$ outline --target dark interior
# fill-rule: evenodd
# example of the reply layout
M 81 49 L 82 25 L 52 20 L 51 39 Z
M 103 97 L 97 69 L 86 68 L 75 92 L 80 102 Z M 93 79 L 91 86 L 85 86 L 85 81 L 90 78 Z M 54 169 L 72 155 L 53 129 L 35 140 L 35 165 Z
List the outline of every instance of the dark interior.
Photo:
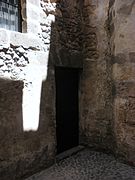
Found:
M 57 67 L 55 68 L 56 88 L 56 121 L 57 129 L 56 127 L 57 139 L 57 153 L 61 153 L 62 152 L 78 145 L 79 129 L 78 124 L 79 124 L 78 99 L 78 90 L 79 74 L 79 70 L 76 68 L 63 68 Z

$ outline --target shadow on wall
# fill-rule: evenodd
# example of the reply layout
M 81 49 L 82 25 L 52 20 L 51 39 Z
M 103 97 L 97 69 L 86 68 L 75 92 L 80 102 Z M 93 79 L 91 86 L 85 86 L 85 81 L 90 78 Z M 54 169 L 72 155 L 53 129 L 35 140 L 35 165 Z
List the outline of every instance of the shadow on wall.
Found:
M 6 134 L 11 134 L 11 133 L 15 134 L 23 131 L 22 116 L 22 96 L 23 82 L 21 81 L 13 81 L 5 79 L 0 79 L 0 85 L 1 83 L 0 90 L 0 109 L 1 115 L 0 113 L 1 124 L 0 122 L 1 129 L 0 133 L 2 133 L 2 131 Z
M 38 128 L 35 130 L 29 129 L 29 131 L 25 131 L 23 122 L 24 114 L 23 104 L 24 102 L 23 96 L 24 86 L 24 82 L 20 81 L 15 81 L 4 79 L 0 80 L 1 85 L 0 88 L 0 148 L 0 180 L 14 179 L 21 179 L 31 175 L 36 172 L 48 166 L 54 162 L 56 145 L 55 138 L 55 85 L 55 81 L 54 64 L 50 62 L 50 57 L 52 53 L 52 47 L 53 42 L 52 37 L 55 32 L 55 29 L 52 30 L 51 28 L 50 47 L 47 59 L 44 59 L 44 61 L 48 61 L 47 67 L 43 69 L 45 71 L 46 77 L 44 80 L 39 83 L 42 90 L 37 91 L 42 93 L 40 94 L 36 94 L 36 99 L 35 97 L 31 97 L 27 100 L 30 106 L 34 106 L 28 114 L 26 120 L 29 121 L 29 117 L 33 116 L 35 107 L 39 108 L 38 115 L 37 113 Z M 39 75 L 38 72 L 34 72 L 33 76 Z M 35 102 L 34 98 L 37 100 L 37 105 L 35 106 L 36 100 Z M 51 27 L 53 28 L 53 23 Z M 39 122 L 38 120 L 39 116 Z
M 8 154 L 7 151 L 10 151 L 10 148 L 8 147 L 12 146 L 12 141 L 11 143 L 10 139 L 15 137 L 18 133 L 22 133 L 23 131 L 22 112 L 22 96 L 23 82 L 21 81 L 12 81 L 8 79 L 0 79 L 0 146 L 2 147 L 0 150 L 0 159 L 6 157 L 8 158 Z
M 0 146 L 3 148 L 0 148 L 0 180 L 14 179 L 19 180 L 32 174 L 48 166 L 54 162 L 56 150 L 56 135 L 55 108 L 55 66 L 81 67 L 81 61 L 82 59 L 79 52 L 76 50 L 76 42 L 78 42 L 78 33 L 80 33 L 80 27 L 79 23 L 74 26 L 75 30 L 70 29 L 73 25 L 71 21 L 72 17 L 68 20 L 66 16 L 68 12 L 66 11 L 68 2 L 64 1 L 58 2 L 54 1 L 56 2 L 56 9 L 57 13 L 55 22 L 51 24 L 50 45 L 48 52 L 48 56 L 43 61 L 47 61 L 46 67 L 41 69 L 45 71 L 46 77 L 40 81 L 39 85 L 41 88 L 36 95 L 36 99 L 34 96 L 30 96 L 27 100 L 30 108 L 26 108 L 28 115 L 26 121 L 30 122 L 35 114 L 34 108 L 39 108 L 36 109 L 39 114 L 36 115 L 37 118 L 38 128 L 33 131 L 32 128 L 27 131 L 24 130 L 23 117 L 24 119 L 24 110 L 22 109 L 23 93 L 23 82 L 19 81 L 1 80 L 0 95 L 0 110 L 1 118 L 0 125 L 1 129 L 0 134 Z M 70 44 L 65 43 L 66 37 L 70 37 L 70 41 L 74 40 L 74 46 L 70 48 Z M 35 77 L 39 75 L 37 71 L 33 71 L 31 74 Z M 66 18 L 61 17 L 60 8 L 63 8 L 63 14 Z M 75 33 L 72 37 L 70 35 L 73 31 Z M 79 16 L 73 21 L 77 22 Z M 62 31 L 63 36 L 59 33 Z M 69 35 L 68 32 L 69 28 L 70 30 Z M 72 52 L 73 47 L 75 48 Z M 34 90 L 35 94 L 37 92 Z M 78 50 L 81 51 L 81 48 Z

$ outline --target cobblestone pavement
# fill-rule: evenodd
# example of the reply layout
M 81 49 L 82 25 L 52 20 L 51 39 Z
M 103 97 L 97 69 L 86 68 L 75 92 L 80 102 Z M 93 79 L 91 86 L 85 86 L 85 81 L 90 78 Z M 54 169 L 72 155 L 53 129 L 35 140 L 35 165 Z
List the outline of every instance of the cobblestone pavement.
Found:
M 113 156 L 109 155 L 99 152 L 91 151 L 87 149 L 86 149 L 82 151 L 81 151 L 76 154 L 61 161 L 55 164 L 49 168 L 27 179 L 28 180 L 135 180 L 135 168 L 122 163 L 115 159 Z

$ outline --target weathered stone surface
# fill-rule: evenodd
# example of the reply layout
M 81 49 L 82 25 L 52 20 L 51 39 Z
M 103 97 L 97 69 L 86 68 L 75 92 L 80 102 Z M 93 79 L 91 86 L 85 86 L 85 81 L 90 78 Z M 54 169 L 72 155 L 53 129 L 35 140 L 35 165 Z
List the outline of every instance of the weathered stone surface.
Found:
M 130 63 L 128 63 L 124 65 L 120 65 L 116 63 L 113 65 L 113 76 L 114 80 L 117 80 L 115 81 L 119 80 L 123 81 L 128 80 L 132 80 L 130 81 L 134 80 L 135 74 L 135 65 Z
M 38 22 L 33 20 L 32 22 L 29 18 L 29 20 L 27 20 L 27 32 L 30 33 L 37 34 L 35 33 L 40 33 L 40 29 L 39 24 Z
M 33 4 L 33 2 L 28 4 L 27 12 L 27 16 L 33 21 L 37 21 L 39 24 L 39 20 L 40 16 L 39 17 L 40 14 L 39 9 L 35 6 Z M 37 0 L 37 2 L 38 2 L 38 1 Z
M 134 6 L 135 2 L 134 1 L 130 1 L 132 2 L 128 4 L 123 4 L 117 12 L 120 14 L 129 15 L 131 14 L 133 6 Z
M 11 179 L 15 180 L 24 178 L 27 175 L 29 175 L 53 163 L 55 151 L 55 129 L 54 114 L 55 109 L 54 97 L 51 102 L 49 97 L 52 97 L 54 93 L 54 83 L 52 79 L 54 80 L 54 73 L 48 73 L 48 69 L 49 53 L 49 49 L 48 40 L 50 43 L 50 34 L 51 30 L 45 32 L 44 35 L 47 39 L 47 46 L 44 42 L 44 37 L 40 36 L 39 32 L 41 32 L 40 19 L 40 11 L 41 13 L 40 1 L 30 1 L 27 4 L 25 0 L 20 2 L 22 3 L 23 32 L 30 32 L 28 33 L 21 33 L 10 31 L 3 29 L 0 30 L 0 76 L 5 80 L 1 80 L 0 93 L 0 110 L 1 118 L 0 125 L 1 129 L 0 136 L 0 146 L 2 147 L 0 151 L 0 179 L 3 180 Z M 26 92 L 30 95 L 27 100 L 32 107 L 32 102 L 35 104 L 35 96 L 38 95 L 38 100 L 40 103 L 40 92 L 35 91 L 35 83 L 42 87 L 42 101 L 37 108 L 41 109 L 38 129 L 35 131 L 30 131 L 26 132 L 24 128 L 24 109 L 26 104 L 24 96 Z M 27 6 L 32 2 L 36 8 L 32 11 L 31 7 L 27 8 Z M 50 29 L 51 21 L 48 22 L 50 23 L 44 26 Z M 30 97 L 33 91 L 37 93 L 34 97 Z M 30 119 L 33 113 L 34 114 L 30 108 L 29 115 Z M 38 30 L 31 25 L 35 23 Z M 48 17 L 44 12 L 44 18 Z M 45 85 L 42 86 L 42 82 L 43 80 Z
M 40 1 L 34 0 L 27 0 L 27 2 L 32 4 L 38 7 L 40 6 Z
M 129 55 L 129 59 L 131 63 L 135 63 L 135 52 L 130 52 Z
M 34 49 L 41 50 L 43 49 L 43 45 L 40 39 L 32 34 L 25 34 L 17 32 L 11 32 L 10 35 L 10 43 L 14 46 L 22 46 L 27 49 L 30 48 L 32 48 L 34 51 Z
M 116 14 L 117 20 L 115 24 L 115 28 L 117 33 L 116 32 L 114 41 L 115 45 L 115 54 L 126 52 L 134 52 L 135 40 L 133 35 L 135 32 L 135 26 L 133 22 L 134 16 L 134 9 L 133 7 L 131 15 L 128 15 L 126 18 L 126 22 L 125 20 L 125 16 L 123 16 L 123 17 Z M 121 3 L 120 1 L 118 2 L 117 0 L 116 6 L 120 8 L 121 7 Z M 121 35 L 121 34 L 125 36 L 124 37 L 122 36 Z M 130 30 L 129 32 L 129 28 L 130 26 Z
M 55 20 L 51 27 L 51 35 L 50 54 L 50 63 L 53 65 L 71 67 L 82 67 L 82 53 L 81 49 L 82 45 L 82 39 L 81 14 L 81 10 L 77 1 L 72 2 L 72 1 L 62 1 L 58 3 L 57 4 L 56 9 Z M 49 13 L 53 13 L 51 10 Z M 50 5 L 49 3 L 48 6 Z
M 108 18 L 108 13 L 107 8 L 108 10 L 109 1 L 85 1 L 83 7 L 83 20 L 84 26 L 83 28 L 84 32 L 83 43 L 83 72 L 81 76 L 80 109 L 80 137 L 81 143 L 87 144 L 90 146 L 101 148 L 114 149 L 114 144 L 112 138 L 113 134 L 112 130 L 112 95 L 111 88 L 112 90 L 111 79 L 111 64 L 109 55 L 108 38 L 108 33 L 105 28 L 105 25 Z M 112 142 L 109 146 L 110 142 Z
M 0 46 L 4 44 L 9 44 L 9 34 L 7 33 L 8 32 L 3 29 L 0 29 Z
M 13 81 L 6 79 L 0 79 L 0 85 L 1 83 L 0 90 L 0 112 L 1 116 L 0 121 L 0 129 L 1 127 L 0 135 L 0 139 L 5 136 L 10 136 L 10 134 L 15 134 L 18 132 L 22 132 L 22 96 L 23 82 L 19 81 Z M 3 154 L 0 158 L 4 158 Z
M 133 81 L 123 81 L 125 82 L 120 81 L 116 81 L 114 85 L 114 95 L 116 95 L 118 97 L 126 98 L 131 97 L 135 97 L 135 82 Z
M 135 153 L 135 144 L 134 140 L 135 132 L 135 125 L 134 127 L 135 116 L 134 111 L 135 107 L 135 99 L 134 101 L 135 93 L 135 85 L 134 81 L 135 79 L 135 75 L 134 56 L 135 40 L 133 35 L 135 31 L 133 20 L 135 15 L 135 2 L 133 1 L 123 1 L 119 0 L 121 1 L 115 1 L 112 7 L 112 11 L 115 11 L 115 18 L 114 16 L 112 20 L 114 23 L 115 28 L 114 33 L 115 34 L 111 36 L 113 44 L 112 45 L 112 46 L 116 47 L 112 49 L 115 50 L 112 52 L 114 56 L 113 75 L 115 89 L 114 98 L 114 129 L 116 140 L 117 146 L 117 150 L 119 154 L 123 154 L 126 158 L 134 164 L 135 164 L 135 158 L 133 154 Z
M 134 22 L 135 14 L 135 8 L 134 1 L 128 0 L 126 2 L 121 0 L 92 0 L 79 1 L 77 0 L 39 0 L 29 1 L 21 0 L 22 7 L 23 31 L 28 33 L 20 33 L 0 29 L 0 77 L 9 79 L 1 82 L 0 93 L 1 97 L 0 103 L 1 125 L 1 139 L 0 143 L 1 147 L 0 154 L 0 180 L 15 179 L 19 179 L 36 171 L 47 166 L 54 161 L 56 149 L 56 143 L 55 90 L 55 66 L 80 68 L 79 93 L 79 105 L 80 143 L 88 145 L 91 147 L 112 151 L 122 155 L 133 164 L 135 164 L 135 81 L 135 35 L 135 26 Z M 38 110 L 40 109 L 38 130 L 34 131 L 25 132 L 22 124 L 20 108 L 29 102 L 32 106 L 32 97 L 30 97 L 22 104 L 25 92 L 31 96 L 35 93 L 33 100 L 35 105 L 35 96 L 38 97 Z M 40 100 L 40 90 L 36 91 L 36 86 L 42 86 L 41 93 L 41 103 Z M 22 84 L 17 85 L 21 80 L 24 84 L 23 93 L 22 95 Z M 30 118 L 33 114 L 33 110 L 29 110 Z

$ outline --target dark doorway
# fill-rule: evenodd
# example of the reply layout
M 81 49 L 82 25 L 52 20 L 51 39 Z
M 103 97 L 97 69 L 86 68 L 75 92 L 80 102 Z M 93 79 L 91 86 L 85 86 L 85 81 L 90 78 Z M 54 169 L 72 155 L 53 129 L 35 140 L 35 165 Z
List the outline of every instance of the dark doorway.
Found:
M 61 153 L 62 152 L 78 145 L 79 129 L 79 124 L 78 99 L 78 91 L 79 73 L 79 69 L 73 68 L 65 68 L 57 67 L 55 68 L 56 88 L 56 120 L 57 146 L 57 153 Z

